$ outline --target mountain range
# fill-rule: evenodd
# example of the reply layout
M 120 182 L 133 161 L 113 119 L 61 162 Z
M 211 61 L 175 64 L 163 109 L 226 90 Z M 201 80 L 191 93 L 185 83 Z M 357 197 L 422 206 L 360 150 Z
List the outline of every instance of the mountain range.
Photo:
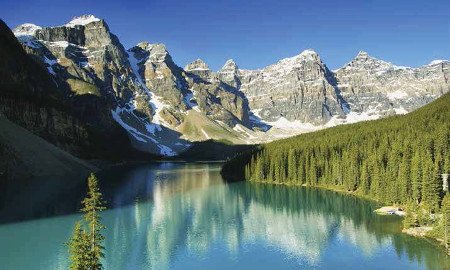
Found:
M 211 70 L 203 60 L 197 59 L 183 68 L 175 64 L 165 44 L 142 42 L 131 48 L 126 49 L 105 21 L 92 15 L 84 15 L 73 19 L 65 25 L 45 27 L 27 23 L 13 29 L 14 36 L 3 22 L 0 27 L 3 49 L 7 58 L 0 57 L 0 77 L 5 81 L 15 82 L 14 87 L 3 84 L 2 88 L 13 89 L 3 96 L 1 112 L 8 118 L 63 149 L 81 156 L 89 156 L 87 148 L 96 147 L 107 156 L 114 147 L 124 147 L 127 134 L 134 149 L 165 156 L 173 156 L 187 150 L 196 141 L 214 140 L 235 144 L 251 144 L 265 142 L 341 124 L 374 119 L 396 114 L 405 114 L 430 102 L 450 90 L 450 61 L 438 60 L 417 68 L 398 66 L 371 56 L 362 50 L 351 62 L 336 70 L 330 70 L 315 51 L 309 50 L 258 70 L 242 69 L 230 58 L 218 72 Z M 35 103 L 53 104 L 44 109 Z M 22 48 L 17 48 L 13 36 L 20 42 Z M 20 61 L 28 63 L 20 68 Z

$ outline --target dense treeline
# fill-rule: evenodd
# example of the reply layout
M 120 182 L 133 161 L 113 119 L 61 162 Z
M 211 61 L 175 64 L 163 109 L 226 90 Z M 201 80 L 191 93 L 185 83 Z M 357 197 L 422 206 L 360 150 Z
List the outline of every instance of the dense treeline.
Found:
M 385 118 L 380 120 L 340 126 L 273 142 L 262 146 L 256 151 L 242 155 L 226 164 L 223 169 L 223 175 L 241 176 L 250 181 L 281 184 L 288 184 L 325 187 L 353 192 L 385 203 L 405 205 L 410 202 L 431 213 L 439 211 L 443 195 L 441 173 L 450 173 L 450 94 L 446 94 L 437 100 L 408 115 Z

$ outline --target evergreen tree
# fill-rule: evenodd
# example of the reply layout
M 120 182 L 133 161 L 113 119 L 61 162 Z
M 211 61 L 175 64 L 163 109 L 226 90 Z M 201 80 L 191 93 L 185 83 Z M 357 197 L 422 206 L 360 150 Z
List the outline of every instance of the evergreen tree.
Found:
M 88 259 L 89 259 L 88 255 L 91 247 L 89 242 L 88 235 L 83 229 L 83 225 L 81 221 L 78 221 L 75 225 L 72 237 L 67 244 L 69 249 L 70 259 L 70 264 L 69 269 L 74 270 L 89 270 L 87 263 Z
M 434 166 L 431 155 L 430 153 L 426 153 L 423 157 L 422 163 L 423 167 L 422 178 L 422 192 L 423 200 L 429 207 L 431 211 L 437 210 L 439 201 L 439 178 L 434 170 Z
M 360 192 L 361 190 L 362 194 L 367 195 L 369 191 L 370 187 L 370 179 L 368 167 L 366 161 L 363 161 L 361 167 L 361 177 Z
M 76 223 L 72 237 L 68 243 L 70 258 L 70 269 L 75 270 L 98 270 L 103 269 L 101 262 L 101 260 L 104 256 L 104 248 L 103 244 L 104 238 L 101 231 L 105 228 L 101 223 L 100 212 L 106 209 L 104 200 L 98 186 L 98 181 L 94 174 L 91 174 L 88 178 L 88 187 L 87 196 L 83 199 L 82 204 L 83 206 L 81 210 L 84 214 L 84 222 L 80 221 Z
M 408 164 L 408 158 L 406 154 L 403 157 L 399 167 L 398 176 L 398 190 L 399 197 L 397 201 L 398 202 L 403 202 L 408 201 L 409 198 L 408 194 L 410 194 L 410 185 L 409 181 Z
M 98 186 L 98 181 L 95 175 L 91 174 L 88 179 L 88 191 L 87 196 L 82 202 L 83 207 L 81 210 L 85 213 L 84 217 L 87 224 L 89 228 L 89 239 L 91 247 L 89 254 L 89 269 L 94 270 L 102 269 L 101 258 L 105 257 L 103 252 L 104 248 L 102 244 L 104 237 L 101 232 L 104 228 L 100 221 L 100 212 L 106 209 L 104 200 Z
M 450 195 L 447 191 L 447 193 L 444 197 L 442 203 L 442 210 L 444 225 L 444 243 L 447 249 L 448 254 L 450 255 Z
M 412 158 L 411 163 L 410 175 L 411 179 L 411 190 L 412 188 L 411 195 L 412 199 L 418 203 L 420 202 L 421 198 L 421 184 L 422 176 L 421 163 L 420 158 L 419 151 L 415 152 Z
M 295 152 L 291 149 L 289 152 L 288 157 L 288 181 L 291 182 L 296 182 L 298 177 L 297 174 L 297 164 Z

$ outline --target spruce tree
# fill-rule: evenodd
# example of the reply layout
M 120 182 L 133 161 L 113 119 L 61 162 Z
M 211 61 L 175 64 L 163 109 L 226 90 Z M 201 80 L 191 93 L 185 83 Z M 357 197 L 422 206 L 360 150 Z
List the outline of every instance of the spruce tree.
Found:
M 91 247 L 89 242 L 88 235 L 83 228 L 83 225 L 81 221 L 78 221 L 75 225 L 72 237 L 67 244 L 69 250 L 70 258 L 70 263 L 69 270 L 89 270 L 87 263 L 89 259 L 88 255 Z
M 450 194 L 447 192 L 443 199 L 442 204 L 442 209 L 444 228 L 444 243 L 446 247 L 448 253 L 450 256 Z
M 414 153 L 414 154 L 411 161 L 411 168 L 410 172 L 411 182 L 411 190 L 412 188 L 411 195 L 412 199 L 417 203 L 419 203 L 421 199 L 422 196 L 421 191 L 422 173 L 421 166 L 421 162 L 419 153 L 420 149 Z
M 67 244 L 69 248 L 70 260 L 70 270 L 98 270 L 103 269 L 101 262 L 101 260 L 104 256 L 104 248 L 103 244 L 104 238 L 101 231 L 105 228 L 101 223 L 100 212 L 106 209 L 104 200 L 98 186 L 98 181 L 94 174 L 91 174 L 88 178 L 88 187 L 87 196 L 83 199 L 81 212 L 84 212 L 84 220 L 76 223 L 72 237 Z
M 84 218 L 87 223 L 89 230 L 89 239 L 91 247 L 89 253 L 89 269 L 94 270 L 102 269 L 101 258 L 105 257 L 104 256 L 104 248 L 102 243 L 104 239 L 104 237 L 101 232 L 104 228 L 100 221 L 100 212 L 106 209 L 104 200 L 98 186 L 98 181 L 95 175 L 91 174 L 88 179 L 88 191 L 87 196 L 82 202 L 83 207 L 81 210 L 85 213 Z

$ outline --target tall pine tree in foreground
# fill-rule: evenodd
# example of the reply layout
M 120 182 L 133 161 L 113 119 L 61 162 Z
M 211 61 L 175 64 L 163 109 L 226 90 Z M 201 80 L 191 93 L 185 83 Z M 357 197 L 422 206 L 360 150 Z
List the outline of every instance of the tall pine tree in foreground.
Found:
M 72 237 L 67 244 L 69 249 L 70 259 L 71 264 L 70 265 L 70 270 L 88 270 L 88 265 L 87 265 L 89 249 L 90 249 L 88 238 L 88 234 L 84 231 L 82 222 L 78 221 L 75 225 Z
M 98 186 L 98 181 L 94 174 L 91 174 L 88 179 L 88 187 L 87 196 L 83 199 L 81 212 L 84 212 L 84 220 L 76 223 L 72 237 L 68 243 L 70 258 L 70 270 L 96 270 L 103 269 L 101 262 L 101 260 L 104 256 L 104 248 L 103 244 L 104 238 L 101 231 L 105 228 L 101 222 L 100 212 L 106 209 L 105 202 Z

